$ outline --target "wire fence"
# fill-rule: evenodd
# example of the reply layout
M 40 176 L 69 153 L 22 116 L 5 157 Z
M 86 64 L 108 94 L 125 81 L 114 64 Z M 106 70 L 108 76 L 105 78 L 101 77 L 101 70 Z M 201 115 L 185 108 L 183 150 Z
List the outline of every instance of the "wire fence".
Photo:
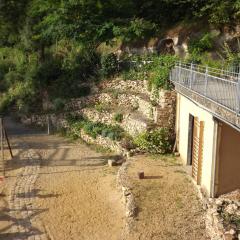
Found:
M 238 72 L 226 70 L 227 69 L 219 69 L 198 65 L 193 64 L 189 64 L 178 62 L 172 70 L 170 74 L 170 80 L 174 83 L 182 86 L 191 90 L 223 107 L 239 115 L 240 111 L 240 80 L 239 67 Z

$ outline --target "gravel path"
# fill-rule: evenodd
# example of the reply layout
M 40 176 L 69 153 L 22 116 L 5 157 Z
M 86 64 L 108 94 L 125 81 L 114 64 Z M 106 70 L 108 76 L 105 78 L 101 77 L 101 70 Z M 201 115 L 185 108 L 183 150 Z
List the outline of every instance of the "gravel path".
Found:
M 188 240 L 206 240 L 204 218 L 204 213 L 192 183 L 177 161 L 171 157 L 155 157 L 139 156 L 133 157 L 129 166 L 127 175 L 138 209 L 138 216 L 132 224 L 131 234 L 125 235 L 126 227 L 125 209 L 120 191 L 116 190 L 116 182 L 117 168 L 109 168 L 106 164 L 108 159 L 116 157 L 110 154 L 99 152 L 81 143 L 74 143 L 57 136 L 48 136 L 40 132 L 24 128 L 8 119 L 8 126 L 15 158 L 6 162 L 8 176 L 4 184 L 0 184 L 0 239 L 7 240 L 108 240 L 173 240 L 177 239 Z M 143 169 L 147 177 L 143 180 L 139 180 L 136 173 Z

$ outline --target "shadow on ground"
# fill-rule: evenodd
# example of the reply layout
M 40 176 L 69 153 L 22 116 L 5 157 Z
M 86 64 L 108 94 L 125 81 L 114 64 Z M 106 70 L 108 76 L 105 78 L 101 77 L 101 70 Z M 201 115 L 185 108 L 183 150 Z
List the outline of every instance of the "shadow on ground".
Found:
M 1 209 L 0 218 L 0 224 L 4 222 L 6 223 L 7 222 L 9 224 L 5 224 L 6 226 L 0 229 L 0 239 L 5 240 L 27 239 L 28 237 L 37 235 L 38 236 L 42 234 L 43 234 L 38 228 L 32 225 L 32 219 L 38 215 L 48 210 L 46 209 L 31 209 L 32 214 L 29 215 L 25 218 L 16 218 L 11 216 L 11 213 L 15 211 L 19 212 L 24 211 L 26 211 L 26 209 L 13 209 L 3 208 L 5 209 Z M 18 226 L 21 225 L 19 226 L 25 230 L 23 232 L 19 232 L 18 228 L 15 227 Z
M 89 150 L 89 157 L 82 157 L 78 158 L 75 156 L 72 158 L 68 156 L 74 146 L 76 145 L 63 138 L 59 142 L 54 139 L 48 138 L 48 136 L 39 130 L 32 129 L 24 126 L 8 117 L 5 120 L 5 126 L 10 136 L 10 140 L 15 139 L 12 143 L 12 149 L 15 154 L 13 159 L 6 162 L 6 170 L 11 170 L 20 168 L 24 166 L 34 165 L 34 162 L 29 160 L 27 156 L 27 152 L 29 148 L 35 151 L 39 156 L 41 158 L 41 153 L 45 151 L 49 151 L 51 152 L 47 159 L 41 159 L 41 167 L 42 166 L 76 166 L 85 168 L 90 167 L 96 168 L 101 167 L 106 164 L 109 159 L 117 160 L 119 156 L 117 155 L 112 155 L 92 156 Z M 29 145 L 25 147 L 22 143 L 22 137 L 24 140 Z M 46 136 L 47 140 L 48 141 L 44 141 Z

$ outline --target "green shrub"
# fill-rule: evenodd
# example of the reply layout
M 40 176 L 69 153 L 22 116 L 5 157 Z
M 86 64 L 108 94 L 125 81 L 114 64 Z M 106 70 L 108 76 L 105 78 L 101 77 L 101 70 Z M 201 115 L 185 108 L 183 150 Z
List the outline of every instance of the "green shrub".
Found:
M 118 126 L 108 125 L 99 122 L 95 123 L 85 119 L 76 117 L 71 115 L 67 117 L 67 121 L 69 125 L 68 134 L 74 138 L 76 138 L 80 137 L 80 133 L 81 129 L 83 129 L 85 133 L 94 138 L 97 138 L 97 136 L 101 136 L 111 138 L 109 139 L 118 141 L 121 140 L 124 136 L 124 132 L 122 128 Z
M 221 212 L 221 215 L 224 220 L 225 224 L 230 225 L 234 225 L 238 228 L 236 229 L 240 229 L 240 217 L 238 216 L 236 215 L 238 214 L 230 214 L 225 211 Z
M 14 69 L 15 67 L 13 63 L 7 60 L 0 60 L 0 80 L 3 81 L 5 74 L 6 74 L 10 71 Z
M 126 43 L 130 43 L 135 44 L 133 43 L 138 43 L 139 40 L 149 39 L 151 37 L 156 33 L 156 24 L 143 18 L 136 18 L 134 17 L 133 19 L 129 19 L 127 27 L 114 26 L 113 30 L 114 36 L 122 40 L 122 42 Z
M 208 56 L 206 57 L 207 52 L 213 49 L 214 45 L 213 43 L 214 37 L 215 36 L 209 33 L 205 33 L 198 37 L 191 39 L 189 42 L 188 50 L 190 54 L 189 55 L 187 60 L 188 62 L 192 62 L 196 64 L 204 64 L 204 61 L 211 58 Z
M 97 130 L 95 129 L 94 128 L 94 124 L 91 122 L 86 122 L 85 124 L 84 122 L 83 128 L 84 132 L 94 138 L 96 138 L 98 134 L 93 130 Z
M 239 66 L 240 60 L 240 39 L 237 39 L 237 45 L 236 49 L 234 49 L 226 42 L 224 42 L 223 47 L 223 55 L 225 56 L 220 56 L 224 59 L 225 57 L 225 62 L 228 66 Z M 234 69 L 233 71 L 235 71 Z
M 117 58 L 115 54 L 111 53 L 112 54 L 104 55 L 102 56 L 101 61 L 101 72 L 104 78 L 105 77 L 110 77 L 114 75 L 118 72 L 118 62 Z
M 8 87 L 12 86 L 15 83 L 19 81 L 23 81 L 23 78 L 24 76 L 16 71 L 11 71 L 7 73 L 6 72 L 4 79 Z
M 101 112 L 108 111 L 110 108 L 110 106 L 106 104 L 102 103 L 99 103 L 94 106 L 94 107 L 97 111 L 101 113 Z
M 89 86 L 82 86 L 84 87 L 80 87 L 78 90 L 77 96 L 79 97 L 83 97 L 88 96 L 91 92 L 91 87 Z
M 120 93 L 118 89 L 112 89 L 111 93 L 113 98 L 116 99 L 118 99 Z
M 114 120 L 115 121 L 119 123 L 121 123 L 123 120 L 123 114 L 121 113 L 115 113 L 113 118 Z
M 190 40 L 188 48 L 189 53 L 192 54 L 200 54 L 206 51 L 208 51 L 212 49 L 213 47 L 213 37 L 210 33 L 206 33 L 197 38 Z
M 162 66 L 160 66 L 152 73 L 149 84 L 151 87 L 153 86 L 158 89 L 161 88 L 167 90 L 171 89 L 172 87 L 172 85 L 169 79 L 170 69 L 168 67 Z
M 169 76 L 171 70 L 175 65 L 176 61 L 178 61 L 178 57 L 171 55 L 163 55 L 157 56 L 154 55 L 150 56 L 134 56 L 128 57 L 123 60 L 126 64 L 122 64 L 121 71 L 121 75 L 124 80 L 148 80 L 150 89 L 153 88 L 162 88 L 168 90 L 172 88 L 172 84 L 170 83 Z
M 153 56 L 151 57 L 143 55 L 134 55 L 132 56 L 123 56 L 122 61 L 120 67 L 121 72 L 121 76 L 123 79 L 124 80 L 146 80 L 147 78 L 147 74 L 150 69 L 152 65 L 152 63 L 145 63 L 144 65 L 144 61 L 154 61 L 152 60 L 156 57 Z
M 6 94 L 2 94 L 1 96 L 0 94 L 0 114 L 4 113 L 6 111 L 8 107 L 11 103 L 12 102 L 11 99 L 10 95 Z
M 63 111 L 65 106 L 66 102 L 64 99 L 60 98 L 57 98 L 53 100 L 53 109 L 56 113 L 57 112 Z
M 166 90 L 170 90 L 173 87 L 171 82 L 170 81 L 169 77 L 171 69 L 175 66 L 175 64 L 178 59 L 176 56 L 168 55 L 163 55 L 154 59 L 150 70 L 149 85 L 152 88 L 157 88 L 157 89 L 161 88 Z
M 157 154 L 163 154 L 171 152 L 172 148 L 172 141 L 169 130 L 164 128 L 162 128 L 152 131 L 143 133 L 138 136 L 137 137 L 134 141 L 135 144 L 142 150 L 150 153 Z

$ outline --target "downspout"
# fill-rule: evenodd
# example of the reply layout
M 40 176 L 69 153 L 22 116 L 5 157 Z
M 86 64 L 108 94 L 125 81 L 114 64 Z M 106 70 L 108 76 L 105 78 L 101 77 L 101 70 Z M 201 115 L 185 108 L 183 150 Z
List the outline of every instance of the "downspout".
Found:
M 213 198 L 216 196 L 217 188 L 217 180 L 216 178 L 218 174 L 217 175 L 218 169 L 217 171 L 218 165 L 218 157 L 219 147 L 220 135 L 221 135 L 219 132 L 219 122 L 214 116 L 213 118 L 214 122 L 214 126 L 213 143 L 212 159 L 212 163 L 211 180 L 210 193 L 210 197 Z
M 176 139 L 176 149 L 179 153 L 179 133 L 180 125 L 179 127 L 180 123 L 180 97 L 181 97 L 179 93 L 177 93 L 177 97 L 176 98 L 177 101 L 176 106 L 177 104 L 176 109 L 176 118 L 175 122 L 176 124 L 175 123 Z

